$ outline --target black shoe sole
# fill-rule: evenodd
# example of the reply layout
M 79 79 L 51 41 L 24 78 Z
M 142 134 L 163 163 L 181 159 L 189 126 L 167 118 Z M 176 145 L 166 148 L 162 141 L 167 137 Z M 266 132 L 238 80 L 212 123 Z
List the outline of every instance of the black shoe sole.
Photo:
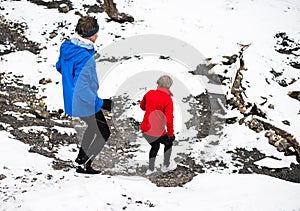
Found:
M 97 170 L 91 169 L 87 169 L 87 170 L 83 168 L 80 166 L 79 165 L 76 169 L 77 174 L 78 173 L 89 174 L 99 174 L 102 172 Z

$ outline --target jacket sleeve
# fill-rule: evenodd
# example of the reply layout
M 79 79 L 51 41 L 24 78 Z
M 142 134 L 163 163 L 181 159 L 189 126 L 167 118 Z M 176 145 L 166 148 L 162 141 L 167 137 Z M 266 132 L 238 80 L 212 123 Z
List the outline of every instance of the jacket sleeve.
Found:
M 167 122 L 166 126 L 167 124 L 167 132 L 170 137 L 172 137 L 174 134 L 174 119 L 173 110 L 174 112 L 173 102 L 171 98 L 170 99 L 166 105 L 165 109 L 165 113 L 164 111 L 166 118 Z
M 56 64 L 56 68 L 59 73 L 61 73 L 61 63 L 60 59 L 61 59 L 59 55 L 59 58 Z
M 145 94 L 141 102 L 140 103 L 140 108 L 145 111 L 146 109 L 146 96 Z

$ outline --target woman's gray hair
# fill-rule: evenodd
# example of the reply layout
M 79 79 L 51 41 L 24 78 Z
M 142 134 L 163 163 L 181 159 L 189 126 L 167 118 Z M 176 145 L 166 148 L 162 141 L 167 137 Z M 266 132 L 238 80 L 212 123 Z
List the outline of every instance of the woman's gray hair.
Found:
M 172 78 L 171 77 L 167 75 L 164 75 L 160 77 L 157 81 L 157 83 L 160 87 L 165 88 L 170 88 L 172 86 L 173 82 Z

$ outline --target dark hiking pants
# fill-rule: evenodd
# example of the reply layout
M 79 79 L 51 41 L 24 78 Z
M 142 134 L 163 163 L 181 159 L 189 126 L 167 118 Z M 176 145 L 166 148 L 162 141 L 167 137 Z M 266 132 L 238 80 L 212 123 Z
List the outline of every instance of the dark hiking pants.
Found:
M 164 144 L 164 164 L 165 166 L 169 166 L 170 162 L 170 158 L 172 150 L 172 147 L 173 143 L 170 138 L 167 134 L 163 136 L 159 137 L 155 137 L 147 135 L 148 134 L 143 134 L 143 135 L 147 141 L 151 146 L 151 148 L 149 154 L 149 169 L 153 171 L 154 170 L 155 162 L 156 157 L 160 147 L 160 144 Z
M 94 159 L 103 148 L 110 135 L 110 131 L 107 123 L 102 111 L 100 109 L 100 111 L 93 115 L 86 117 L 81 117 L 82 120 L 87 124 L 87 128 L 84 133 L 83 138 L 81 145 L 82 148 L 88 157 L 92 160 Z

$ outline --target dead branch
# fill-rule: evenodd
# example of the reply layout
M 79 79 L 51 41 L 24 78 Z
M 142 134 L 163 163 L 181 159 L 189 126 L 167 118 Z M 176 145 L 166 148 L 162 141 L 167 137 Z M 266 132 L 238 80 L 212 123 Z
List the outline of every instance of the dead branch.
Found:
M 112 1 L 114 0 L 104 0 L 104 9 L 108 16 L 114 21 L 120 23 L 129 22 L 133 22 L 134 20 L 135 19 L 131 16 L 127 14 L 123 13 L 119 13 L 118 8 L 117 10 L 116 4 Z

